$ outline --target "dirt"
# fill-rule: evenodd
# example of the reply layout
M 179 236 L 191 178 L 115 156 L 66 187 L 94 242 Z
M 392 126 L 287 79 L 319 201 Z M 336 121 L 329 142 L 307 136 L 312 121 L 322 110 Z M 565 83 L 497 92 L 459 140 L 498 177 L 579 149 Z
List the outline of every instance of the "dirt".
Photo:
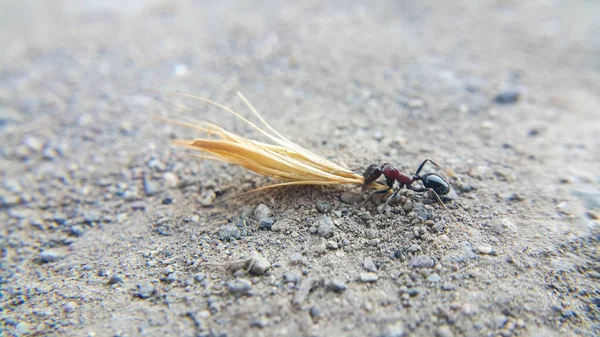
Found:
M 595 336 L 600 334 L 600 262 L 598 218 L 600 214 L 600 85 L 600 3 L 581 1 L 344 2 L 265 2 L 71 1 L 39 2 L 3 1 L 1 10 L 0 107 L 1 326 L 3 335 L 174 336 Z M 386 204 L 377 198 L 363 203 L 368 193 L 357 186 L 283 188 L 231 199 L 244 192 L 273 182 L 239 168 L 194 158 L 191 151 L 170 145 L 172 139 L 200 136 L 200 132 L 152 119 L 156 116 L 185 121 L 209 120 L 246 136 L 261 139 L 253 130 L 213 106 L 163 93 L 181 91 L 213 99 L 251 117 L 235 93 L 239 89 L 278 131 L 302 146 L 359 172 L 372 162 L 392 162 L 409 174 L 427 157 L 436 160 L 444 169 L 425 168 L 447 176 L 455 192 L 446 212 L 427 194 L 402 192 L 396 203 Z

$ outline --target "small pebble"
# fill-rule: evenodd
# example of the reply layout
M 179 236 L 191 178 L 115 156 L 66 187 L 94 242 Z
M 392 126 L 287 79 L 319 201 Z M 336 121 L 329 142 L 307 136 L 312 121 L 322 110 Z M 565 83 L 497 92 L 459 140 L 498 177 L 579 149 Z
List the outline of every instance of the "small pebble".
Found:
M 32 136 L 26 136 L 24 140 L 23 139 L 23 144 L 29 148 L 30 149 L 36 151 L 40 151 L 44 148 L 44 143 L 38 139 Z
M 326 251 L 327 247 L 327 241 L 325 238 L 321 237 L 319 237 L 315 242 L 313 245 L 313 247 L 314 251 L 318 254 L 322 254 Z
M 55 148 L 48 146 L 46 147 L 45 147 L 42 153 L 43 158 L 47 160 L 53 160 L 57 158 L 58 156 L 58 154 Z
M 257 252 L 254 252 L 249 263 L 249 271 L 254 274 L 257 275 L 263 275 L 270 267 L 271 269 L 271 263 L 267 259 Z
M 101 212 L 97 211 L 89 211 L 85 213 L 84 212 L 83 216 L 86 223 L 91 224 L 96 223 L 100 221 L 102 216 Z
M 250 323 L 250 326 L 253 327 L 264 328 L 269 326 L 269 322 L 265 317 L 261 317 L 254 320 Z
M 452 331 L 449 326 L 445 325 L 441 326 L 437 329 L 436 334 L 437 337 L 454 337 L 454 335 Z
M 367 273 L 360 273 L 360 281 L 364 283 L 369 283 L 376 282 L 379 278 L 378 274 L 370 272 L 365 272 Z
M 452 291 L 456 289 L 456 285 L 452 283 L 448 282 L 447 282 L 442 285 L 442 289 L 446 291 Z
M 365 257 L 363 261 L 363 266 L 367 271 L 375 273 L 376 271 L 377 273 L 377 268 L 372 258 L 370 257 Z
M 506 90 L 501 92 L 495 97 L 494 101 L 499 104 L 512 104 L 517 102 L 520 96 L 519 92 L 515 90 Z
M 171 172 L 166 172 L 163 176 L 165 182 L 165 186 L 168 188 L 175 188 L 179 186 L 179 178 L 175 173 Z
M 414 268 L 431 268 L 433 267 L 435 262 L 434 261 L 431 257 L 424 255 L 418 255 L 420 256 L 413 257 L 409 262 L 409 266 L 410 266 Z
M 507 323 L 508 319 L 506 316 L 502 315 L 495 317 L 494 322 L 495 328 L 498 329 L 502 328 L 506 323 Z
M 334 234 L 335 226 L 332 220 L 327 216 L 323 216 L 322 218 L 318 220 L 317 225 L 317 234 L 322 237 L 327 238 L 331 238 Z
M 326 283 L 326 287 L 330 290 L 334 291 L 335 292 L 342 292 L 346 290 L 347 288 L 346 284 L 343 281 L 334 279 Z
M 477 251 L 479 254 L 483 254 L 488 255 L 493 253 L 494 252 L 492 248 L 492 247 L 486 245 L 482 245 L 478 247 L 477 246 Z
M 200 283 L 200 282 L 204 281 L 205 277 L 203 273 L 197 273 L 194 275 L 194 279 L 195 281 Z
M 523 201 L 526 199 L 520 195 L 516 193 L 513 193 L 507 197 L 507 200 L 512 201 Z
M 436 233 L 440 233 L 444 231 L 445 226 L 444 225 L 444 221 L 438 221 L 432 226 L 432 230 Z
M 144 191 L 147 196 L 151 196 L 156 195 L 159 191 L 159 187 L 158 183 L 155 182 L 146 177 L 144 177 L 143 181 L 143 185 Z
M 401 337 L 405 336 L 403 323 L 399 322 L 387 327 L 384 334 L 383 333 L 383 337 Z
M 226 225 L 221 227 L 218 234 L 221 241 L 232 241 L 236 239 L 240 240 L 241 236 L 240 230 L 235 226 L 233 225 Z
M 274 223 L 274 220 L 271 218 L 267 218 L 269 217 L 260 219 L 259 224 L 259 229 L 264 229 L 271 230 Z
M 121 283 L 123 282 L 123 280 L 119 275 L 115 274 L 114 276 L 113 274 L 107 283 L 110 285 Z
M 329 202 L 323 201 L 318 201 L 316 204 L 316 209 L 321 213 L 328 213 L 331 209 L 331 205 Z
M 71 234 L 77 237 L 79 237 L 83 235 L 84 231 L 83 227 L 79 225 L 73 225 L 75 226 L 71 226 L 70 229 Z
M 378 231 L 376 229 L 370 228 L 372 229 L 367 229 L 365 234 L 366 238 L 370 240 L 374 239 L 378 237 Z
M 600 212 L 597 212 L 595 211 L 590 210 L 586 212 L 587 217 L 594 220 L 599 220 L 600 218 Z
M 64 311 L 68 313 L 74 312 L 78 305 L 77 304 L 77 303 L 71 301 L 71 302 L 66 303 L 64 307 Z
M 283 277 L 286 282 L 290 282 L 296 284 L 300 281 L 301 275 L 301 273 L 293 271 L 292 271 L 284 274 Z
M 8 191 L 14 193 L 21 193 L 23 189 L 19 182 L 15 180 L 5 180 L 3 183 L 4 188 Z
M 318 320 L 318 319 L 320 316 L 320 311 L 318 307 L 314 306 L 310 308 L 309 313 L 311 317 L 314 321 Z
M 227 283 L 227 287 L 230 293 L 234 295 L 245 295 L 249 293 L 252 287 L 252 283 L 248 280 L 244 279 L 237 279 Z
M 148 298 L 153 295 L 155 291 L 154 286 L 150 283 L 145 283 L 142 285 L 138 285 L 138 291 L 134 294 L 140 298 L 144 299 Z
M 409 246 L 408 251 L 414 253 L 422 250 L 422 248 L 417 244 L 411 244 L 413 245 Z
M 198 197 L 197 201 L 203 206 L 206 207 L 211 206 L 214 202 L 216 200 L 217 196 L 214 190 L 210 189 L 207 189 L 203 191 L 203 193 Z
M 329 249 L 335 250 L 339 248 L 339 246 L 337 242 L 332 240 L 329 240 L 328 242 L 327 240 L 326 247 Z
M 357 215 L 364 221 L 368 221 L 372 219 L 372 216 L 370 212 L 366 211 L 365 212 L 361 212 Z
M 26 322 L 19 322 L 15 327 L 16 332 L 17 332 L 21 335 L 25 335 L 30 333 L 30 329 L 29 326 Z
M 277 221 L 271 226 L 271 231 L 277 232 L 282 231 L 286 231 L 295 224 L 290 220 L 286 219 L 282 219 Z
M 302 254 L 298 252 L 294 253 L 293 253 L 290 258 L 291 263 L 295 264 L 302 263 L 304 259 L 303 258 Z
M 258 220 L 269 217 L 271 213 L 271 211 L 268 206 L 267 206 L 263 204 L 259 204 L 255 209 L 253 214 L 255 219 Z
M 420 289 L 418 288 L 408 288 L 407 290 L 407 294 L 411 297 L 417 296 L 420 292 Z
M 169 274 L 165 280 L 168 283 L 172 283 L 177 281 L 178 280 L 177 273 L 175 272 L 170 274 Z
M 172 265 L 168 265 L 163 271 L 164 276 L 165 275 L 168 275 L 174 272 L 175 270 L 175 269 Z
M 457 188 L 459 192 L 463 193 L 467 193 L 472 191 L 475 189 L 474 186 L 468 183 L 462 181 L 457 183 Z
M 55 262 L 62 258 L 62 256 L 58 253 L 51 251 L 42 251 L 39 255 L 40 261 L 43 263 L 48 263 Z
M 430 282 L 436 283 L 441 281 L 441 277 L 437 273 L 433 273 L 427 277 L 427 281 Z

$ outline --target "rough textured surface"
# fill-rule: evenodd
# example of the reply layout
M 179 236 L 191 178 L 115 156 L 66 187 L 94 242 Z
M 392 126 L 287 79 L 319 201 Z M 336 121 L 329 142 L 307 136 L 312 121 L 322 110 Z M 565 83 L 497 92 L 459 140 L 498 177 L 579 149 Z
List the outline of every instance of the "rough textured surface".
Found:
M 595 1 L 452 1 L 302 2 L 90 1 L 66 0 L 43 2 L 2 1 L 0 14 L 0 164 L 1 330 L 11 335 L 40 334 L 118 336 L 592 336 L 600 334 L 599 246 L 600 98 L 600 4 Z M 214 99 L 250 116 L 234 92 L 240 89 L 275 128 L 295 142 L 358 171 L 373 162 L 393 162 L 410 174 L 425 157 L 440 163 L 456 192 L 446 201 L 453 219 L 426 195 L 404 191 L 387 206 L 375 197 L 365 204 L 359 187 L 277 189 L 240 199 L 224 200 L 269 182 L 239 168 L 192 158 L 189 151 L 169 145 L 172 137 L 192 138 L 200 132 L 151 119 L 156 116 L 185 121 L 208 119 L 247 136 L 258 136 L 225 113 L 203 103 L 148 90 L 183 91 Z M 261 253 L 264 264 L 232 268 L 230 263 L 252 259 L 252 252 Z M 332 223 L 318 227 L 325 215 Z

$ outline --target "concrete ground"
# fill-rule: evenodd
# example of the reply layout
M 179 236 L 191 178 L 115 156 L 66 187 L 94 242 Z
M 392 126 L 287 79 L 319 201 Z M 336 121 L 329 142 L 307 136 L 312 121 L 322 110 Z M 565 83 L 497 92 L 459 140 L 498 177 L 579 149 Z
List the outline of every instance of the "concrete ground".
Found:
M 600 3 L 593 1 L 300 1 L 61 1 L 2 1 L 0 7 L 0 245 L 1 249 L 0 302 L 2 335 L 143 336 L 593 336 L 600 334 L 600 229 L 600 137 Z M 391 162 L 410 174 L 425 157 L 436 160 L 444 169 L 425 168 L 447 176 L 454 190 L 446 212 L 427 194 L 404 192 L 390 204 L 368 199 L 359 186 L 279 188 L 236 199 L 229 198 L 272 182 L 235 166 L 192 158 L 193 151 L 172 146 L 171 139 L 203 136 L 199 131 L 164 123 L 155 116 L 184 121 L 209 120 L 248 137 L 263 139 L 227 113 L 202 102 L 164 93 L 175 90 L 213 99 L 252 117 L 235 93 L 239 89 L 278 131 L 306 148 L 359 172 L 372 162 Z

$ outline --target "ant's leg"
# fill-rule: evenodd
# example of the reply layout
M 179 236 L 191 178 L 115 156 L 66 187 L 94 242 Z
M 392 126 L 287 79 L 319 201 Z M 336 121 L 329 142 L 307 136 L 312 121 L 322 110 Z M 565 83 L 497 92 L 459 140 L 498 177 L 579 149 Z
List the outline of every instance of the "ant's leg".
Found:
M 433 190 L 429 188 L 421 187 L 416 188 L 411 186 L 409 189 L 413 190 L 414 192 L 423 193 L 421 192 L 433 191 Z
M 432 160 L 428 158 L 421 163 L 417 170 L 415 174 L 415 176 L 418 176 L 420 172 L 423 168 L 426 163 L 429 162 L 438 167 L 440 167 L 440 165 L 436 163 Z
M 374 192 L 373 195 L 382 194 L 386 194 L 392 189 L 390 186 L 390 188 L 379 190 Z
M 388 187 L 387 189 L 379 190 L 373 193 L 373 195 L 380 194 L 386 194 L 392 189 L 394 184 L 394 180 L 392 180 L 386 179 L 386 183 Z
M 386 202 L 394 199 L 404 186 L 404 184 L 400 184 L 397 190 L 388 198 Z

